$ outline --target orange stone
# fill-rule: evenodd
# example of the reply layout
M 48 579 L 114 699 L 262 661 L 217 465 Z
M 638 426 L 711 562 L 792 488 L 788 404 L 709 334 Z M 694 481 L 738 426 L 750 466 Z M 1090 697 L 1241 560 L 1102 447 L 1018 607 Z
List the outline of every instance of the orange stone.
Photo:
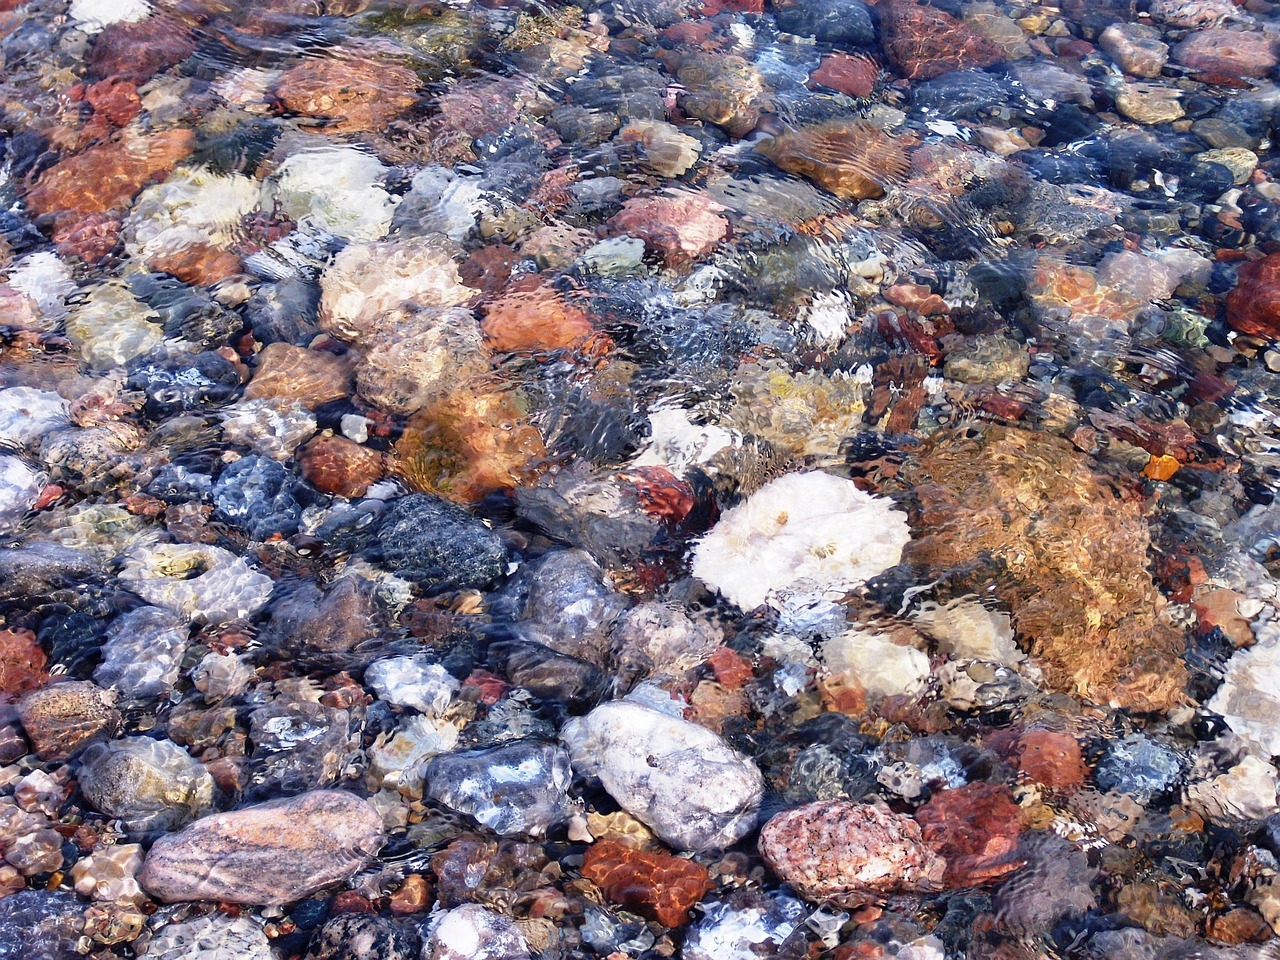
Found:
M 1037 782 L 1057 790 L 1071 790 L 1083 786 L 1087 771 L 1078 741 L 1068 734 L 1037 727 L 1031 727 L 1017 732 L 1003 731 L 988 739 L 988 745 L 1003 755 L 1012 759 L 1023 773 Z
M 921 824 L 923 840 L 947 862 L 945 881 L 949 887 L 967 887 L 995 881 L 1020 868 L 1024 862 L 1017 857 L 1018 841 L 1024 829 L 1021 811 L 1003 785 L 979 782 L 935 793 L 930 801 L 916 811 L 915 818 Z
M 370 486 L 384 476 L 384 458 L 382 454 L 342 436 L 330 435 L 316 437 L 307 443 L 300 454 L 301 471 L 304 478 L 320 491 L 348 498 L 362 497 Z
M 45 671 L 46 657 L 33 632 L 25 629 L 0 629 L 0 701 L 22 694 L 45 685 L 49 678 Z
M 603 839 L 589 847 L 584 857 L 582 875 L 600 888 L 608 900 L 672 928 L 684 925 L 689 919 L 688 911 L 713 887 L 708 870 L 701 865 L 664 852 L 641 850 L 614 840 Z
M 1176 458 L 1168 455 L 1152 456 L 1142 472 L 1145 477 L 1157 481 L 1166 481 L 1172 478 L 1177 472 L 1181 465 Z
M 520 278 L 509 284 L 502 296 L 489 305 L 481 327 L 490 346 L 497 352 L 531 352 L 578 349 L 584 346 L 596 332 L 586 312 L 570 302 L 534 274 Z
M 389 906 L 393 915 L 402 916 L 425 912 L 430 907 L 432 894 L 429 881 L 423 875 L 414 873 L 406 876 L 402 885 L 390 898 Z
M 750 661 L 730 647 L 720 647 L 709 657 L 707 662 L 714 674 L 717 681 L 729 689 L 740 689 L 753 679 L 754 675 Z
M 285 72 L 277 83 L 276 92 L 281 104 L 290 112 L 324 120 L 322 125 L 303 125 L 303 129 L 326 133 L 360 131 L 381 131 L 392 120 L 417 101 L 418 78 L 414 71 L 398 63 L 364 56 L 359 50 L 332 48 L 322 54 L 309 57 Z
M 825 57 L 819 66 L 810 76 L 809 86 L 821 85 L 854 98 L 865 98 L 871 96 L 880 73 L 880 66 L 871 58 L 863 54 L 855 55 L 840 53 L 832 53 Z
M 257 356 L 257 371 L 245 390 L 245 397 L 249 399 L 277 398 L 296 402 L 309 409 L 349 396 L 352 366 L 350 359 L 319 350 L 311 350 L 286 343 L 272 343 L 265 347 Z

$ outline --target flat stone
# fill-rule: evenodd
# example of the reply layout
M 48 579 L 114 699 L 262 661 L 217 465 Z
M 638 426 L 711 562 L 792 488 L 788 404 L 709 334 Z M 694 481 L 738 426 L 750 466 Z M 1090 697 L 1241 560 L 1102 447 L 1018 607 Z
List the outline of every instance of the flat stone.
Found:
M 294 902 L 330 885 L 344 881 L 366 865 L 380 849 L 384 838 L 382 819 L 374 805 L 352 793 L 335 790 L 316 790 L 293 798 L 278 800 L 202 818 L 178 833 L 162 837 L 151 847 L 139 877 L 142 887 L 156 899 L 165 902 L 209 900 L 250 905 L 277 905 Z

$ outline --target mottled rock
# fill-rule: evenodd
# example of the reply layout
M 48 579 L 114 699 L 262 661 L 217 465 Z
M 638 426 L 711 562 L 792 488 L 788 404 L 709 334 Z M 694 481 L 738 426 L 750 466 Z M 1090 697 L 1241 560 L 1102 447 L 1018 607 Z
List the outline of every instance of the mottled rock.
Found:
M 805 898 L 815 901 L 831 900 L 851 907 L 891 894 L 940 889 L 944 879 L 947 863 L 923 842 L 919 825 L 909 815 L 893 813 L 882 804 L 861 804 L 840 800 L 814 802 L 776 815 L 760 830 L 759 850 L 776 873 Z
M 385 58 L 374 58 L 355 48 L 338 46 L 325 50 L 324 55 L 305 58 L 282 74 L 276 84 L 276 94 L 287 111 L 325 121 L 320 128 L 324 133 L 358 131 L 381 131 L 400 113 L 416 101 L 417 74 L 409 67 Z
M 1019 839 L 1025 828 L 1020 809 L 1003 786 L 990 783 L 971 783 L 953 789 L 940 791 L 916 811 L 915 817 L 921 828 L 923 840 L 946 862 L 945 884 L 952 887 L 969 887 L 997 881 L 1024 865 L 1017 855 Z
M 1192 32 L 1173 49 L 1172 60 L 1200 73 L 1236 77 L 1262 77 L 1267 75 L 1278 63 L 1273 41 L 1259 31 L 1236 30 L 1224 28 L 1211 28 Z
M 603 569 L 585 550 L 572 549 L 552 551 L 530 564 L 524 565 L 505 590 L 517 606 L 515 613 L 522 633 L 553 650 L 603 666 L 607 657 L 610 625 L 627 607 L 626 600 L 606 583 Z
M 143 861 L 142 845 L 117 843 L 96 849 L 90 855 L 77 861 L 69 873 L 76 893 L 90 899 L 110 902 L 121 901 L 140 903 L 146 898 L 135 879 Z
M 1237 286 L 1227 296 L 1227 320 L 1233 328 L 1247 334 L 1273 340 L 1280 339 L 1280 254 L 1270 254 L 1262 258 L 1245 263 L 1239 269 Z
M 114 694 L 86 681 L 66 681 L 28 692 L 18 703 L 18 715 L 37 755 L 46 760 L 65 760 L 99 734 L 113 732 L 120 721 L 120 713 L 114 708 Z
M 45 669 L 47 658 L 34 633 L 28 630 L 7 630 L 0 630 L 0 699 L 8 699 L 44 686 L 49 679 Z
M 274 905 L 294 902 L 327 886 L 345 880 L 368 863 L 384 842 L 381 817 L 371 803 L 345 791 L 317 790 L 298 796 L 205 817 L 179 832 L 158 839 L 149 852 L 138 880 L 150 894 L 161 901 L 211 900 L 256 905 Z
M 82 955 L 75 948 L 84 924 L 83 904 L 70 894 L 40 890 L 25 890 L 0 899 L 0 960 L 75 960 Z
M 215 912 L 176 923 L 167 923 L 156 930 L 147 947 L 146 960 L 276 960 L 269 940 L 260 923 L 247 916 L 232 916 L 225 913 Z
M 36 469 L 19 457 L 8 455 L 0 455 L 0 530 L 11 531 L 36 502 L 48 481 L 48 475 Z
M 584 717 L 570 721 L 560 732 L 578 771 L 584 775 L 597 777 L 622 808 L 652 828 L 664 840 L 679 849 L 698 851 L 729 846 L 754 828 L 764 782 L 755 765 L 705 728 L 636 703 L 617 701 L 603 704 Z
M 309 944 L 305 960 L 418 960 L 422 940 L 415 929 L 391 919 L 374 915 L 352 913 L 340 915 L 331 919 L 316 931 Z
M 441 715 L 461 686 L 443 666 L 432 662 L 425 655 L 393 657 L 377 661 L 365 670 L 364 682 L 376 692 L 379 698 L 397 706 L 410 707 L 430 716 Z
M 905 177 L 910 163 L 905 150 L 899 141 L 868 121 L 833 120 L 821 124 L 799 127 L 764 141 L 756 148 L 782 170 L 807 178 L 842 199 L 851 200 L 875 199 L 883 197 L 887 186 Z
M 948 71 L 972 67 L 983 68 L 992 66 L 1006 57 L 1000 47 L 965 24 L 939 8 L 918 5 L 910 0 L 890 0 L 878 5 L 883 47 L 891 63 L 908 79 L 930 79 Z
M 660 253 L 668 266 L 678 266 L 709 253 L 728 235 L 728 222 L 720 213 L 724 208 L 704 192 L 685 189 L 652 196 L 632 198 L 624 203 L 623 210 L 609 221 L 614 232 L 642 239 L 649 248 Z
M 129 830 L 177 830 L 210 810 L 213 797 L 213 780 L 205 767 L 171 741 L 136 737 L 127 737 L 110 743 L 92 745 L 85 751 L 79 777 L 80 788 L 93 808 L 110 817 L 122 820 Z
M 352 146 L 330 146 L 297 152 L 288 157 L 263 184 L 263 209 L 271 209 L 274 204 L 303 228 L 327 232 L 358 242 L 373 241 L 385 236 L 390 227 L 397 200 L 379 185 L 388 171 L 377 158 Z
M 484 524 L 461 508 L 439 498 L 424 494 L 414 494 L 397 500 L 387 511 L 379 528 L 379 540 L 385 565 L 396 575 L 433 590 L 443 590 L 487 586 L 505 573 L 506 551 L 500 538 Z
M 309 409 L 348 396 L 352 365 L 350 359 L 326 351 L 306 349 L 286 343 L 269 343 L 258 356 L 256 373 L 245 389 L 244 396 L 248 399 L 277 398 L 296 402 Z
M 549 828 L 568 819 L 572 809 L 567 792 L 572 776 L 569 755 L 557 746 L 532 742 L 517 742 L 497 747 L 443 754 L 432 759 L 426 769 L 426 796 L 458 812 L 466 814 L 500 835 L 544 835 Z
M 1127 73 L 1133 76 L 1148 78 L 1159 77 L 1169 55 L 1169 46 L 1160 40 L 1161 33 L 1155 28 L 1147 25 L 1134 23 L 1114 23 L 1099 36 L 1099 46 Z
M 617 840 L 602 839 L 588 847 L 582 866 L 582 876 L 597 885 L 609 901 L 673 928 L 682 926 L 689 921 L 689 911 L 713 885 L 708 870 L 702 865 L 664 852 L 639 849 Z

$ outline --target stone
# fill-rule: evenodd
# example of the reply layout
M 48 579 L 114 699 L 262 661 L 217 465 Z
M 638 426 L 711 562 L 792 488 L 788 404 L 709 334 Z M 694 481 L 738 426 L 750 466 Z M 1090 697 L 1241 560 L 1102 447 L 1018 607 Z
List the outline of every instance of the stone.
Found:
M 375 691 L 380 699 L 397 706 L 409 707 L 429 716 L 440 716 L 460 689 L 460 683 L 442 666 L 432 662 L 424 655 L 393 657 L 376 661 L 365 670 L 364 683 Z
M 935 603 L 923 603 L 912 617 L 915 625 L 938 645 L 939 650 L 957 658 L 983 660 L 1013 666 L 1025 661 L 1026 657 L 1018 648 L 1014 640 L 1015 634 L 1009 614 L 978 601 L 960 598 L 941 606 Z
M 277 399 L 242 400 L 223 409 L 218 413 L 222 423 L 223 438 L 226 442 L 246 446 L 255 454 L 277 461 L 284 461 L 292 457 L 297 447 L 315 433 L 317 425 L 315 417 L 303 407 L 293 402 Z
M 449 911 L 438 918 L 432 925 L 422 952 L 422 960 L 530 960 L 530 950 L 520 930 L 510 918 L 494 912 L 478 904 L 464 904 Z
M 1237 651 L 1227 663 L 1222 684 L 1205 706 L 1222 717 L 1229 728 L 1238 735 L 1259 745 L 1270 755 L 1280 749 L 1280 724 L 1275 723 L 1280 704 L 1280 629 L 1263 630 L 1256 645 Z
M 1124 84 L 1116 90 L 1114 96 L 1117 109 L 1127 118 L 1141 124 L 1155 124 L 1170 123 L 1183 117 L 1185 112 L 1178 89 L 1158 84 L 1136 81 Z
M 9 455 L 0 455 L 0 530 L 10 532 L 35 504 L 48 482 L 48 475 L 36 470 L 20 457 Z
M 244 559 L 218 547 L 195 544 L 158 544 L 136 548 L 127 556 L 119 577 L 128 587 L 150 603 L 166 608 L 196 621 L 213 624 L 250 617 L 264 607 L 274 586 L 271 578 L 250 568 Z
M 397 500 L 383 516 L 378 534 L 384 565 L 396 575 L 435 591 L 487 586 L 505 574 L 506 550 L 500 538 L 483 523 L 455 505 L 427 494 L 413 494 Z
M 929 658 L 923 651 L 896 643 L 887 636 L 856 629 L 827 640 L 822 649 L 822 660 L 828 672 L 836 678 L 855 681 L 869 696 L 877 699 L 890 696 L 916 696 L 922 692 L 931 675 Z
M 596 332 L 587 313 L 533 274 L 512 281 L 498 298 L 486 305 L 484 319 L 481 325 L 488 348 L 500 353 L 586 349 Z
M 906 79 L 927 80 L 950 71 L 971 67 L 984 68 L 991 66 L 1005 58 L 1004 51 L 996 44 L 941 9 L 929 6 L 920 6 L 909 0 L 890 0 L 877 6 L 880 22 L 882 44 L 889 61 Z
M 0 548 L 0 599 L 10 600 L 46 594 L 81 585 L 101 576 L 101 567 L 91 555 L 80 550 L 54 543 L 33 542 L 29 545 L 9 548 Z
M 350 574 L 337 579 L 325 592 L 315 583 L 304 583 L 275 600 L 271 612 L 271 621 L 263 636 L 264 644 L 288 656 L 345 654 L 378 635 L 377 608 L 374 583 L 358 575 Z
M 404 306 L 381 319 L 383 326 L 394 322 L 394 332 L 386 331 L 365 339 L 366 350 L 355 371 L 357 390 L 364 399 L 395 415 L 408 415 L 451 395 L 462 385 L 488 372 L 487 353 L 482 343 L 481 328 L 470 311 L 460 307 L 438 308 Z
M 690 910 L 714 885 L 705 866 L 663 852 L 638 849 L 617 840 L 601 839 L 589 846 L 583 859 L 582 876 L 599 886 L 608 901 L 672 928 L 683 926 L 688 922 Z
M 182 657 L 188 645 L 188 626 L 185 620 L 173 612 L 157 607 L 143 607 L 121 616 L 109 627 L 102 651 L 102 662 L 94 672 L 94 681 L 104 687 L 113 688 L 126 698 L 146 699 L 168 697 L 180 675 Z
M 140 844 L 117 843 L 95 849 L 90 855 L 82 858 L 75 863 L 70 872 L 71 879 L 76 893 L 89 899 L 112 902 L 123 901 L 138 904 L 144 901 L 145 897 L 136 881 L 136 875 L 143 861 L 143 851 Z
M 77 347 L 83 359 L 96 369 L 105 370 L 123 365 L 133 358 L 146 354 L 161 343 L 164 335 L 158 314 L 132 293 L 124 283 L 109 281 L 89 287 L 84 300 L 72 309 L 66 330 L 67 336 Z
M 353 146 L 316 146 L 292 154 L 263 182 L 261 208 L 269 210 L 277 203 L 282 212 L 304 229 L 328 233 L 360 243 L 378 240 L 386 235 L 390 227 L 397 200 L 378 184 L 389 171 L 377 158 Z
M 595 708 L 587 716 L 573 719 L 562 728 L 561 735 L 578 773 L 597 778 L 623 809 L 650 827 L 657 835 L 677 849 L 696 851 L 727 848 L 755 827 L 764 781 L 755 765 L 712 732 L 700 726 L 630 701 L 614 701 Z
M 725 512 L 711 532 L 696 545 L 691 572 L 746 611 L 768 602 L 771 594 L 817 594 L 834 599 L 897 564 L 910 537 L 905 515 L 897 511 L 890 500 L 865 493 L 849 480 L 818 471 L 789 474 L 767 484 L 742 503 Z
M 755 148 L 785 172 L 805 177 L 841 199 L 850 200 L 877 199 L 883 197 L 888 186 L 905 178 L 910 163 L 902 143 L 869 121 L 832 120 L 821 124 L 799 127 L 761 142 Z
M 568 795 L 572 775 L 569 756 L 560 746 L 524 741 L 488 748 L 442 754 L 431 760 L 426 768 L 426 796 L 450 809 L 470 816 L 482 825 L 503 836 L 518 835 L 543 836 L 548 829 L 567 820 L 572 811 Z
M 81 956 L 75 948 L 84 924 L 83 904 L 70 894 L 40 890 L 24 890 L 0 899 L 0 960 L 73 960 Z
M 87 63 L 92 75 L 99 78 L 120 77 L 141 85 L 162 71 L 181 62 L 195 52 L 197 45 L 194 26 L 184 18 L 168 11 L 155 11 L 149 16 L 136 22 L 111 23 L 97 35 L 88 54 Z M 168 132 L 185 135 L 193 131 L 176 128 Z
M 781 0 L 771 5 L 778 27 L 785 32 L 815 39 L 820 42 L 837 46 L 858 46 L 874 43 L 875 33 L 873 17 L 867 6 L 857 0 Z
M 306 699 L 285 697 L 278 698 L 253 710 L 249 717 L 249 738 L 252 743 L 250 784 L 244 789 L 245 796 L 253 799 L 298 793 L 315 786 L 327 786 L 335 782 L 359 747 L 352 730 L 351 715 L 347 710 Z
M 1260 259 L 1247 262 L 1239 268 L 1237 285 L 1226 297 L 1228 324 L 1243 333 L 1269 340 L 1280 340 L 1280 254 L 1270 254 Z
M 97 33 L 112 23 L 133 23 L 145 19 L 152 11 L 152 5 L 146 0 L 126 0 L 118 3 L 107 0 L 74 0 L 68 11 L 68 15 L 87 33 Z
M 1173 788 L 1184 771 L 1186 764 L 1185 759 L 1169 746 L 1139 734 L 1132 734 L 1108 743 L 1104 753 L 1095 766 L 1094 780 L 1099 789 L 1128 794 L 1145 807 Z
M 417 101 L 418 75 L 409 67 L 386 58 L 377 58 L 353 47 L 336 46 L 327 49 L 324 57 L 307 57 L 281 74 L 275 85 L 276 96 L 287 111 L 323 121 L 320 126 L 303 126 L 302 129 L 323 130 L 325 134 L 358 131 L 382 131 L 397 115 Z
M 309 944 L 304 960 L 418 960 L 422 942 L 416 930 L 389 918 L 366 914 L 350 913 L 333 917 L 317 930 Z
M 1278 63 L 1273 41 L 1261 32 L 1241 31 L 1216 27 L 1193 31 L 1173 48 L 1172 60 L 1200 73 L 1232 77 L 1265 77 Z
M 663 121 L 632 119 L 617 133 L 618 140 L 625 144 L 636 144 L 641 149 L 645 164 L 657 175 L 667 178 L 679 177 L 688 172 L 697 163 L 701 150 L 701 143 L 695 138 L 682 133 L 675 127 Z
M 15 446 L 24 446 L 39 439 L 53 428 L 66 423 L 69 410 L 68 402 L 55 392 L 27 387 L 11 387 L 0 391 L 0 442 Z
M 1000 732 L 988 739 L 986 743 L 1012 759 L 1027 777 L 1054 790 L 1068 791 L 1082 788 L 1088 773 L 1078 741 L 1070 734 L 1039 727 L 1030 727 L 1010 735 Z
M 996 882 L 1021 867 L 1024 862 L 1017 855 L 1020 837 L 1025 829 L 1020 808 L 1002 785 L 990 783 L 970 783 L 951 789 L 935 792 L 929 801 L 916 810 L 915 817 L 920 826 L 923 839 L 946 863 L 945 884 L 949 887 L 971 887 Z
M 608 222 L 614 234 L 623 234 L 643 240 L 648 248 L 659 253 L 668 267 L 681 266 L 710 252 L 729 234 L 729 223 L 721 214 L 725 208 L 704 191 L 681 189 L 658 195 L 631 198 L 625 202 L 622 210 Z
M 628 609 L 627 600 L 606 583 L 604 570 L 585 550 L 554 550 L 524 566 L 509 583 L 505 591 L 515 606 L 514 616 L 523 635 L 558 652 L 604 666 L 608 656 L 611 624 Z
M 705 905 L 704 915 L 692 923 L 686 933 L 681 954 L 682 960 L 754 960 L 761 956 L 761 947 L 768 953 L 781 950 L 810 914 L 810 908 L 798 899 L 779 892 L 766 895 L 756 891 L 742 891 L 731 894 L 728 898 Z
M 612 659 L 623 676 L 640 675 L 678 677 L 706 662 L 718 651 L 731 652 L 720 645 L 721 638 L 711 624 L 692 619 L 681 606 L 672 603 L 648 602 L 639 604 L 627 610 L 616 620 L 611 631 Z M 750 667 L 746 666 L 746 679 L 751 677 Z
M 34 633 L 29 630 L 0 629 L 0 699 L 8 700 L 44 686 L 50 678 L 45 670 L 47 658 Z
M 129 831 L 176 830 L 210 810 L 213 802 L 213 780 L 205 767 L 171 741 L 136 737 L 128 737 L 106 744 L 94 744 L 84 751 L 79 778 L 80 788 L 93 808 L 109 817 L 121 820 Z
M 1220 164 L 1228 168 L 1232 173 L 1234 183 L 1239 186 L 1248 182 L 1258 165 L 1259 157 L 1254 151 L 1240 147 L 1233 147 L 1209 150 L 1195 155 L 1193 159 L 1203 162 Z
M 1147 78 L 1159 78 L 1169 55 L 1169 46 L 1160 39 L 1161 33 L 1155 28 L 1144 24 L 1130 23 L 1115 23 L 1106 28 L 1099 37 L 1098 44 L 1124 71 L 1132 76 Z
M 41 759 L 53 761 L 66 760 L 99 734 L 112 734 L 120 721 L 120 715 L 114 706 L 114 694 L 86 681 L 63 681 L 27 693 L 18 703 L 18 716 L 36 753 Z
M 261 924 L 247 915 L 233 916 L 226 913 L 215 912 L 176 923 L 166 923 L 155 931 L 147 947 L 146 960 L 275 960 L 276 955 Z
M 804 898 L 815 902 L 832 901 L 843 906 L 859 906 L 896 893 L 925 892 L 942 888 L 947 864 L 923 841 L 919 824 L 907 815 L 893 813 L 881 803 L 861 804 L 845 800 L 816 801 L 775 815 L 760 830 L 759 849 L 769 866 Z
M 1230 824 L 1240 821 L 1263 820 L 1277 812 L 1277 779 L 1275 767 L 1267 760 L 1249 754 L 1219 775 L 1197 780 L 1186 787 L 1187 803 L 1214 821 Z
M 249 400 L 275 398 L 296 402 L 310 410 L 327 403 L 349 396 L 352 366 L 351 359 L 321 350 L 310 350 L 287 343 L 270 343 L 258 354 L 255 374 L 244 390 L 244 397 Z
M 415 799 L 421 798 L 428 764 L 432 758 L 452 750 L 457 746 L 459 731 L 456 725 L 432 716 L 417 716 L 402 723 L 390 738 L 380 737 L 370 752 L 369 779 L 377 787 L 396 790 L 402 795 Z
M 827 87 L 854 98 L 870 98 L 881 75 L 881 67 L 875 60 L 864 54 L 851 55 L 837 52 L 826 55 L 818 67 L 809 75 L 809 85 Z
M 217 519 L 239 527 L 254 541 L 266 541 L 274 535 L 289 536 L 296 532 L 302 507 L 293 494 L 295 480 L 290 470 L 274 460 L 256 455 L 248 455 L 226 466 L 214 484 L 211 493 Z
M 145 891 L 162 902 L 209 900 L 250 905 L 277 905 L 292 903 L 333 884 L 345 881 L 369 862 L 384 842 L 381 817 L 371 803 L 353 794 L 336 790 L 316 790 L 297 796 L 204 817 L 179 832 L 158 838 L 146 857 L 139 879 Z

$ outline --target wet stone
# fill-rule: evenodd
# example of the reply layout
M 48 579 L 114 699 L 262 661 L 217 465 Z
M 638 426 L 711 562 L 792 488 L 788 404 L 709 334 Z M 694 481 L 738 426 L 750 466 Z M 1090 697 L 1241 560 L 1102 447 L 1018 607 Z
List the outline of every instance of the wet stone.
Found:
M 156 930 L 150 941 L 146 956 L 162 960 L 272 960 L 273 954 L 268 938 L 260 924 L 245 916 L 235 917 L 220 913 L 212 913 L 181 922 L 165 924 Z
M 345 914 L 333 918 L 316 931 L 308 946 L 305 960 L 417 960 L 422 945 L 416 929 L 383 917 L 361 914 Z
M 180 675 L 181 661 L 188 643 L 188 626 L 180 616 L 159 607 L 145 607 L 121 616 L 107 631 L 107 637 L 102 649 L 102 662 L 94 672 L 94 679 L 100 686 L 113 688 L 126 698 L 146 698 L 165 697 L 171 692 Z
M 432 759 L 426 769 L 426 796 L 457 812 L 469 815 L 482 825 L 501 835 L 544 835 L 548 829 L 566 820 L 572 809 L 567 791 L 572 777 L 569 755 L 559 746 L 530 742 L 519 742 L 491 748 L 443 754 Z
M 205 768 L 173 742 L 137 737 L 128 737 L 106 744 L 96 744 L 84 752 L 79 777 L 80 788 L 92 807 L 107 816 L 121 820 L 128 830 L 140 832 L 178 829 L 209 810 L 213 799 L 213 780 Z
M 392 572 L 429 590 L 441 590 L 486 586 L 502 576 L 506 567 L 506 551 L 497 535 L 481 522 L 457 506 L 433 496 L 417 493 L 396 501 L 383 516 L 378 535 L 383 560 Z
M 65 760 L 98 735 L 112 733 L 121 719 L 114 705 L 115 697 L 111 692 L 85 681 L 65 681 L 26 694 L 18 703 L 18 716 L 37 754 L 45 760 Z
M 422 951 L 423 960 L 527 960 L 531 955 L 525 939 L 511 919 L 475 904 L 467 904 L 449 911 L 433 923 Z

